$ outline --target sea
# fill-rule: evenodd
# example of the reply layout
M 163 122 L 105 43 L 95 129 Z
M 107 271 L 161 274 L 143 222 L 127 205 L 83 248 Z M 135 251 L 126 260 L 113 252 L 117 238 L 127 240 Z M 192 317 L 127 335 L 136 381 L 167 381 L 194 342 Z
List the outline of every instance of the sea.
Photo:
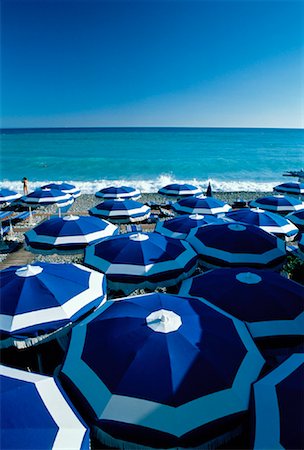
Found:
M 195 184 L 205 189 L 210 181 L 214 191 L 270 191 L 277 184 L 292 180 L 281 175 L 287 170 L 300 170 L 304 165 L 304 129 L 190 128 L 53 128 L 41 129 L 0 129 L 1 147 L 1 187 L 22 191 L 21 178 L 28 177 L 30 190 L 50 182 L 68 182 L 77 186 L 84 193 L 93 193 L 102 188 L 111 185 L 134 185 L 143 192 L 155 192 L 161 187 L 174 182 Z

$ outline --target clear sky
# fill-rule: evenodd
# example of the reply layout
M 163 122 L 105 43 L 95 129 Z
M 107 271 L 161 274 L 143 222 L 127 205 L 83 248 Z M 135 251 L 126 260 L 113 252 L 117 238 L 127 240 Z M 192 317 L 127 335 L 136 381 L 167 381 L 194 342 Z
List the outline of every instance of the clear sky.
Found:
M 1 127 L 92 126 L 146 126 L 277 127 L 304 127 L 304 51 L 304 1 L 282 0 L 262 1 L 258 0 L 220 1 L 165 0 L 157 1 L 107 0 L 2 0 L 1 23 Z

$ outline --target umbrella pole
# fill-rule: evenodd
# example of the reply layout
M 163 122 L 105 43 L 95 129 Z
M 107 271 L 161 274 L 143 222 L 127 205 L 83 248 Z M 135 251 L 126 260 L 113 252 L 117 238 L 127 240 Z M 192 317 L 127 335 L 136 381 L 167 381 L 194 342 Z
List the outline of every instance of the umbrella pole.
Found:
M 61 208 L 58 208 L 58 217 L 61 218 Z
M 29 223 L 31 226 L 35 224 L 33 222 L 32 210 L 30 206 L 29 209 Z
M 38 369 L 39 373 L 43 374 L 43 367 L 41 355 L 39 348 L 37 352 L 37 357 Z

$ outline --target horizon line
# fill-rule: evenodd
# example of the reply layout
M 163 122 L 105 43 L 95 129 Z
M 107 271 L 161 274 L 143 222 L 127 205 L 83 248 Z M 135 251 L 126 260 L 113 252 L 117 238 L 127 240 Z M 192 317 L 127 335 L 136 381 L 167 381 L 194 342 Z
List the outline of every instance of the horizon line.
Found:
M 84 126 L 80 127 L 76 126 L 38 126 L 36 127 L 0 127 L 0 131 L 19 130 L 71 130 L 75 129 L 80 130 L 89 130 L 116 129 L 244 129 L 275 130 L 273 129 L 282 130 L 304 130 L 300 127 L 269 127 L 247 126 L 239 126 L 241 127 L 234 126 L 228 127 L 230 126 Z

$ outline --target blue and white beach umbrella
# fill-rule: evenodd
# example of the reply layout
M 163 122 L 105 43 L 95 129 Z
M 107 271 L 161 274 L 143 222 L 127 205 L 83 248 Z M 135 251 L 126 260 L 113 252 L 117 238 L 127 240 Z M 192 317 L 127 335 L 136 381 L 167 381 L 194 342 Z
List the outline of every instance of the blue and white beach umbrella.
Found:
M 0 272 L 0 295 L 1 299 L 0 310 L 0 332 L 3 346 L 12 345 L 18 346 L 19 340 L 21 347 L 23 341 L 27 347 L 35 344 L 50 334 L 68 326 L 90 311 L 100 306 L 106 299 L 105 277 L 100 273 L 78 264 L 56 264 L 39 262 L 26 266 L 12 266 Z
M 237 267 L 244 266 L 260 268 L 274 268 L 279 267 L 284 263 L 286 256 L 286 249 L 284 241 L 269 233 L 255 226 L 236 222 L 237 223 L 219 224 L 210 225 L 192 230 L 186 239 L 190 243 L 200 256 L 201 261 L 204 267 L 210 268 L 221 267 Z
M 249 203 L 250 207 L 260 208 L 268 211 L 281 213 L 282 214 L 287 214 L 287 213 L 304 209 L 304 202 L 294 197 L 281 195 L 275 195 L 271 196 L 259 198 Z
M 214 448 L 231 438 L 232 430 L 239 426 L 242 414 L 248 409 L 251 385 L 258 377 L 264 363 L 245 325 L 240 321 L 197 300 L 165 294 L 154 293 L 149 295 L 136 296 L 114 301 L 109 301 L 95 314 L 73 329 L 69 349 L 59 376 L 64 379 L 66 390 L 74 393 L 87 415 L 86 420 L 93 424 L 99 438 L 106 447 L 125 448 L 150 448 L 195 447 L 203 443 L 211 443 L 207 448 Z
M 266 449 L 304 449 L 304 443 L 303 416 L 304 386 L 304 355 L 300 353 L 291 356 L 275 369 L 258 381 L 253 385 L 254 401 L 254 413 L 255 430 L 252 448 L 255 450 Z
M 142 221 L 148 219 L 152 210 L 148 206 L 133 200 L 115 199 L 117 200 L 107 200 L 90 209 L 89 211 L 90 215 L 98 216 L 111 221 L 115 223 L 124 223 Z
M 296 182 L 287 182 L 289 183 L 284 183 L 276 186 L 272 189 L 276 192 L 289 194 L 298 195 L 303 195 L 304 193 L 304 183 Z
M 50 377 L 11 368 L 1 365 L 0 370 L 1 412 L 1 446 L 2 450 L 10 449 L 14 450 L 19 449 L 27 450 L 72 449 L 89 450 L 89 430 L 69 400 L 57 381 Z
M 81 191 L 74 185 L 67 183 L 49 183 L 49 184 L 42 186 L 41 189 L 52 189 L 59 190 L 63 192 L 71 195 L 75 198 L 79 197 L 81 195 Z
M 184 197 L 197 195 L 202 193 L 202 190 L 199 188 L 190 184 L 184 184 L 175 183 L 164 186 L 160 189 L 159 189 L 158 193 L 168 196 Z
M 304 336 L 304 310 L 303 306 L 304 292 L 303 286 L 282 276 L 274 271 L 243 268 L 222 268 L 211 270 L 201 275 L 183 281 L 178 295 L 198 297 L 207 301 L 246 323 L 251 334 L 255 338 L 266 338 L 276 336 Z
M 4 203 L 8 203 L 18 199 L 21 198 L 21 195 L 14 191 L 8 189 L 2 188 L 4 189 L 0 189 L 0 204 Z
M 213 197 L 209 197 L 201 196 L 197 197 L 193 196 L 181 200 L 173 204 L 172 207 L 177 213 L 182 214 L 200 214 L 204 215 L 218 214 L 225 213 L 231 210 L 231 206 L 224 202 L 220 200 Z
M 204 215 L 194 214 L 192 215 L 184 215 L 176 217 L 175 218 L 163 221 L 158 221 L 156 225 L 155 231 L 165 236 L 175 238 L 181 239 L 185 239 L 188 234 L 193 228 L 197 228 L 204 225 L 215 223 L 223 223 L 223 220 L 211 215 Z
M 243 222 L 251 225 L 255 225 L 262 229 L 279 237 L 285 238 L 287 240 L 291 240 L 295 238 L 299 231 L 297 227 L 291 222 L 287 218 L 283 217 L 278 214 L 267 211 L 260 209 L 254 209 L 244 208 L 239 210 L 234 211 L 226 213 L 226 217 L 235 221 Z
M 25 196 L 20 199 L 22 203 L 28 206 L 39 205 L 45 205 L 56 204 L 61 206 L 65 206 L 69 204 L 73 203 L 74 199 L 70 194 L 67 194 L 57 189 L 38 189 Z
M 298 254 L 303 261 L 304 259 L 304 233 L 302 233 L 299 240 L 298 245 Z
M 286 220 L 287 219 L 297 226 L 298 229 L 303 230 L 304 230 L 304 208 L 303 210 L 290 213 L 286 216 Z
M 34 253 L 79 252 L 83 251 L 87 245 L 113 235 L 118 234 L 119 231 L 117 226 L 99 218 L 91 216 L 80 216 L 68 215 L 62 218 L 57 217 L 46 220 L 38 225 L 34 228 L 25 233 L 25 240 L 26 248 Z
M 110 199 L 119 199 L 117 198 L 126 199 L 131 199 L 136 200 L 140 198 L 141 194 L 139 190 L 135 188 L 126 186 L 120 186 L 118 187 L 112 186 L 110 187 L 104 188 L 99 191 L 95 193 L 95 196 L 100 198 L 104 198 L 105 200 Z
M 136 289 L 145 288 L 153 290 L 159 286 L 164 287 L 175 285 L 180 281 L 191 275 L 196 269 L 198 257 L 196 253 L 191 246 L 187 242 L 163 236 L 157 233 L 129 233 L 108 238 L 96 244 L 88 246 L 85 251 L 84 263 L 106 274 L 109 288 L 119 291 L 123 291 L 127 295 Z

